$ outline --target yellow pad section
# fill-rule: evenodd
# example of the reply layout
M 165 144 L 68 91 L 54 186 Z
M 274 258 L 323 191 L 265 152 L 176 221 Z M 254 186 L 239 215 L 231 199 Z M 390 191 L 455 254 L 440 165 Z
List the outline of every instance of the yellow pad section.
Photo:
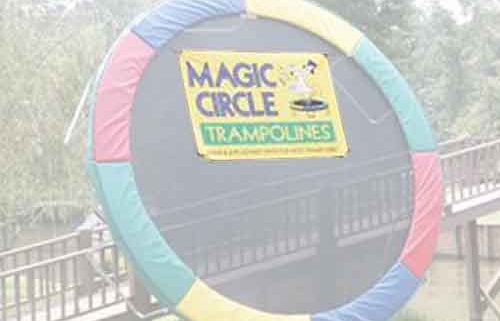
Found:
M 228 299 L 211 289 L 202 280 L 197 280 L 184 298 L 176 308 L 177 312 L 182 316 L 192 321 L 311 321 L 311 317 L 307 315 L 281 315 L 262 312 L 239 304 Z
M 317 5 L 307 1 L 301 0 L 247 0 L 247 9 L 248 13 L 277 20 L 281 20 L 300 27 L 313 33 L 336 46 L 348 56 L 353 56 L 358 44 L 363 36 L 361 32 L 345 21 L 327 10 Z

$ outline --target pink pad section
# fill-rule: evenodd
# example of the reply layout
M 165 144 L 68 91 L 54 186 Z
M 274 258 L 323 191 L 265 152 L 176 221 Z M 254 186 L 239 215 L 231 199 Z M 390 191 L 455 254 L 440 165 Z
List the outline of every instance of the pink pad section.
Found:
M 130 161 L 131 157 L 130 148 L 129 130 L 130 116 L 137 87 L 145 69 L 156 52 L 135 34 L 131 33 L 122 38 L 116 45 L 114 52 L 105 70 L 98 90 L 94 114 L 94 158 L 96 162 Z
M 402 254 L 401 261 L 419 278 L 423 278 L 426 271 L 432 263 L 432 258 L 436 250 L 439 232 L 440 223 L 443 210 L 444 195 L 442 174 L 439 157 L 437 153 L 417 153 L 412 156 L 414 175 L 414 213 L 413 220 L 409 236 Z

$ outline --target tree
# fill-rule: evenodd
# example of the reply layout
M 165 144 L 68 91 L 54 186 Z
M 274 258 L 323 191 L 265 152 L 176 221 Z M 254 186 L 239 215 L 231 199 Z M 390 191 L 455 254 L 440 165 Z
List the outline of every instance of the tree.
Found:
M 136 15 L 151 7 L 157 0 L 58 1 L 42 0 L 0 0 L 0 114 L 0 126 L 3 130 L 0 146 L 1 154 L 0 163 L 3 192 L 0 196 L 0 204 L 28 204 L 39 201 L 74 200 L 93 207 L 93 198 L 84 169 L 85 143 L 76 143 L 68 147 L 63 145 L 64 132 L 87 82 L 94 74 L 108 49 L 121 31 Z M 424 104 L 441 140 L 465 133 L 489 135 L 498 134 L 500 130 L 500 78 L 500 33 L 497 26 L 500 16 L 498 5 L 493 2 L 462 0 L 467 19 L 457 22 L 451 13 L 435 5 L 425 9 L 416 5 L 414 0 L 316 0 L 322 5 L 336 12 L 362 30 L 387 54 L 409 81 Z M 74 141 L 83 142 L 86 134 L 83 123 Z
M 147 9 L 154 1 L 129 1 L 126 5 L 121 1 L 92 2 L 86 1 L 65 2 L 18 0 L 14 1 L 2 0 L 0 4 L 1 15 L 0 26 L 0 89 L 2 93 L 0 97 L 0 125 L 4 133 L 0 142 L 1 157 L 0 163 L 3 192 L 0 196 L 0 204 L 7 207 L 8 212 L 14 212 L 15 208 L 39 202 L 74 200 L 85 206 L 93 206 L 94 200 L 85 172 L 85 144 L 75 144 L 68 147 L 63 144 L 64 133 L 87 82 L 94 74 L 109 48 L 123 28 L 139 13 Z M 86 132 L 82 123 L 76 141 L 84 141 Z
M 409 81 L 422 102 L 437 133 L 441 140 L 463 135 L 465 133 L 490 136 L 497 135 L 500 131 L 499 77 L 500 69 L 500 35 L 496 22 L 500 18 L 499 5 L 496 1 L 487 3 L 468 0 L 461 0 L 465 15 L 463 21 L 458 21 L 452 12 L 445 10 L 436 2 L 425 8 L 417 6 L 413 0 L 363 0 L 346 2 L 338 0 L 317 0 L 323 5 L 341 15 L 368 35 L 395 64 Z

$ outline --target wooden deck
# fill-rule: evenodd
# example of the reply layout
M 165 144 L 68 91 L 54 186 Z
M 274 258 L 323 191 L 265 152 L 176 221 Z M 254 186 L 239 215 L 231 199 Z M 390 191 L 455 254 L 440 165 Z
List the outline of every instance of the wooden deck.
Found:
M 64 237 L 21 249 L 0 253 L 0 320 L 18 321 L 113 320 L 136 320 L 155 309 L 154 303 L 128 268 L 124 259 L 112 244 L 107 244 L 107 230 L 76 233 Z M 447 202 L 443 218 L 444 229 L 452 230 L 460 226 L 468 226 L 477 219 L 500 210 L 500 139 L 475 146 L 457 144 L 458 149 L 448 146 L 442 156 Z M 207 247 L 202 265 L 217 267 L 211 270 L 204 270 L 209 283 L 215 286 L 233 283 L 259 273 L 309 260 L 317 255 L 318 247 L 321 243 L 320 226 L 316 217 L 311 213 L 303 223 L 299 217 L 295 222 L 291 234 L 276 235 L 272 234 L 257 246 L 233 246 L 230 251 L 217 251 L 217 246 Z M 388 210 L 381 210 L 375 215 L 345 220 L 330 231 L 341 247 L 365 242 L 409 227 L 409 216 L 389 214 Z M 490 218 L 484 224 L 499 224 L 500 219 Z M 473 281 L 476 267 L 470 265 L 470 277 Z M 470 242 L 473 233 L 468 235 L 470 252 L 474 252 L 474 247 Z M 382 203 L 381 208 L 385 209 L 386 205 Z M 482 300 L 479 306 L 485 306 Z

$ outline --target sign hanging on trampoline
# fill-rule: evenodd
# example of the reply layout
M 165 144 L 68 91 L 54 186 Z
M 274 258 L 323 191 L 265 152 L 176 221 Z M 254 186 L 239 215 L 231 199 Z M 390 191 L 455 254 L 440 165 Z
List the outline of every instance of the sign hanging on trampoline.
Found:
M 180 56 L 180 60 L 187 100 L 190 111 L 195 138 L 199 154 L 205 158 L 214 160 L 334 157 L 342 157 L 347 154 L 348 148 L 339 111 L 327 56 L 319 53 L 267 53 L 200 51 L 184 50 Z

